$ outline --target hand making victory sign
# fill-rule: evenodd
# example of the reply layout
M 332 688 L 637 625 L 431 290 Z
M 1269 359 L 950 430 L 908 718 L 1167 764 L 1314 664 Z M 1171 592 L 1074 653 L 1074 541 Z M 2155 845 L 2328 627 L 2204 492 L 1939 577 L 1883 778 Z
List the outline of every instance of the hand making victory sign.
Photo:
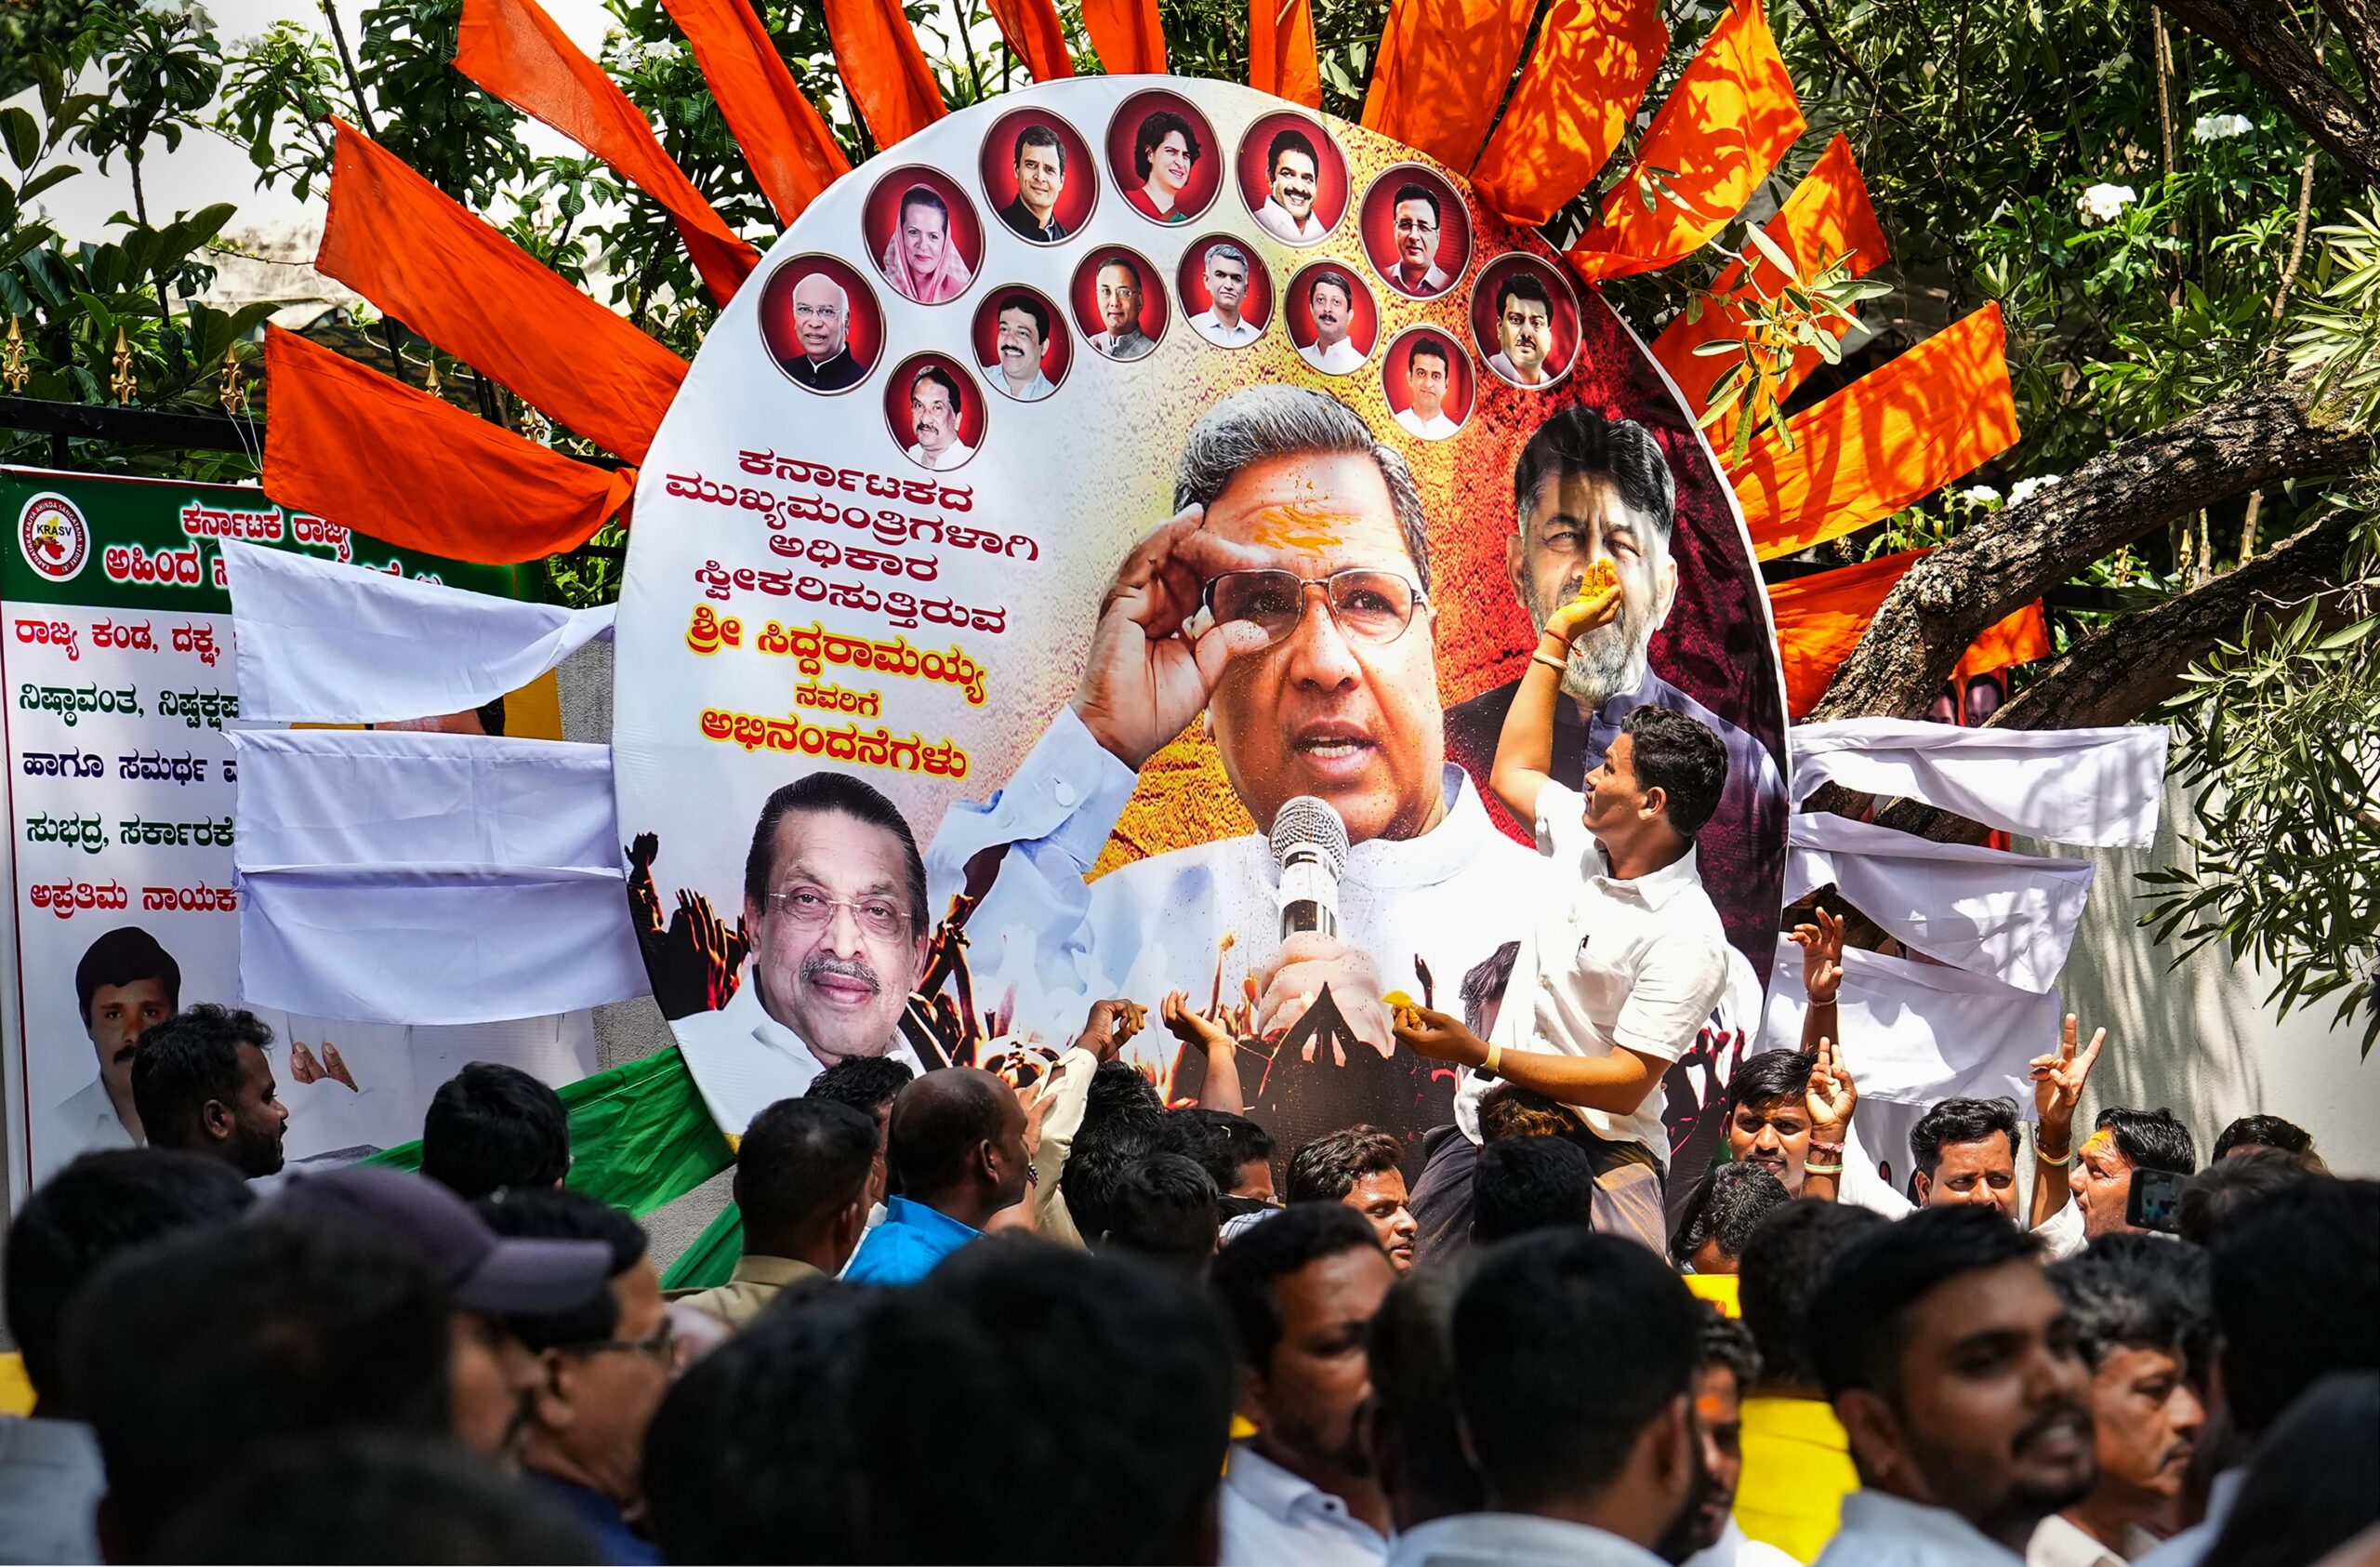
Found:
M 2058 1050 L 2034 1058 L 2030 1065 L 2037 1114 L 2035 1143 L 2036 1167 L 2030 1225 L 2037 1228 L 2069 1202 L 2070 1191 L 2068 1171 L 2074 1158 L 2073 1124 L 2081 1096 L 2108 1037 L 2106 1029 L 2096 1029 L 2087 1047 L 2078 1050 L 2079 1026 L 2075 1014 L 2063 1018 Z

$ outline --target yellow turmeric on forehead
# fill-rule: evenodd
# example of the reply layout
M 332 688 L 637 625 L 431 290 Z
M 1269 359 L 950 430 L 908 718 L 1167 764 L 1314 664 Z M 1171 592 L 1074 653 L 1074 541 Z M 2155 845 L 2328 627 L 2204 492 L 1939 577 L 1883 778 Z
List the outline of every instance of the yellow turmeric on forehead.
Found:
M 1361 526 L 1362 517 L 1338 509 L 1311 502 L 1284 502 L 1264 506 L 1250 515 L 1253 541 L 1263 548 L 1300 551 L 1317 551 L 1342 545 L 1348 534 Z
M 2082 1152 L 2103 1158 L 2116 1151 L 2114 1135 L 2110 1129 L 2102 1128 L 2094 1132 L 2082 1147 Z

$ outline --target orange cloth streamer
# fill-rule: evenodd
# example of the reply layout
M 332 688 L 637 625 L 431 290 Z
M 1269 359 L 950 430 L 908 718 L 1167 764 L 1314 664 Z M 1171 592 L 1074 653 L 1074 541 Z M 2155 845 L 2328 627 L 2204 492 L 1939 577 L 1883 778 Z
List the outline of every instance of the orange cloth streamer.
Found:
M 1157 0 L 1083 0 L 1082 13 L 1085 29 L 1107 75 L 1167 73 L 1166 47 Z
M 354 128 L 335 119 L 337 136 L 328 211 L 316 265 L 431 342 L 476 367 L 555 419 L 631 461 L 640 461 L 687 371 L 686 362 L 561 278 Z
M 1790 453 L 1773 429 L 1757 436 L 1730 475 L 1760 559 L 1790 554 L 1889 516 L 2008 448 L 2019 435 L 2006 364 L 2003 321 L 1996 304 L 1972 313 L 1790 421 L 1795 445 Z
M 824 10 L 839 70 L 850 94 L 879 147 L 890 147 L 933 123 L 947 112 L 931 68 L 898 0 L 824 0 Z
M 1667 48 L 1668 32 L 1655 0 L 1553 0 L 1536 47 L 1473 175 L 1474 188 L 1489 206 L 1516 225 L 1540 226 L 1590 183 L 1620 143 L 1627 124 L 1648 88 Z
M 1988 628 L 1979 635 L 1953 671 L 1952 679 L 1963 686 L 1967 679 L 2047 657 L 2054 650 L 2041 601 L 2034 601 Z
M 1770 585 L 1767 591 L 1783 665 L 1790 716 L 1798 721 L 1814 709 L 1840 665 L 1857 646 L 1884 598 L 1926 550 L 1917 550 L 1884 556 L 1861 564 Z M 2050 647 L 2038 601 L 1985 628 L 1959 666 L 1962 675 L 1979 673 L 2043 657 Z
M 1792 259 L 1805 279 L 1847 255 L 1851 277 L 1863 276 L 1888 258 L 1888 247 L 1846 139 L 1839 134 L 1762 232 Z M 1725 356 L 1697 357 L 1695 348 L 1720 339 L 1740 341 L 1747 329 L 1745 314 L 1727 303 L 1707 303 L 1699 319 L 1689 323 L 1682 313 L 1652 343 L 1652 352 L 1676 382 L 1691 413 L 1699 418 L 1707 407 L 1711 389 L 1734 360 Z M 1773 298 L 1786 279 L 1775 265 L 1754 252 L 1752 280 Z M 1817 349 L 1800 349 L 1785 377 L 1780 396 L 1798 384 L 1818 360 Z M 1714 281 L 1710 291 L 1724 300 L 1746 285 L 1741 263 L 1731 263 Z M 1709 427 L 1712 446 L 1724 449 L 1734 433 L 1731 416 Z M 1821 323 L 1839 339 L 1848 328 L 1829 319 Z
M 789 225 L 826 187 L 851 168 L 826 123 L 798 87 L 748 0 L 662 0 L 691 45 L 712 96 L 747 160 L 756 179 L 784 223 Z
M 1568 254 L 1590 280 L 1610 279 L 1665 267 L 1699 248 L 1738 213 L 1780 158 L 1807 127 L 1759 0 L 1736 0 L 1679 77 L 1639 143 L 1635 164 L 1606 198 L 1600 219 Z M 1638 176 L 1653 168 L 1676 171 L 1665 179 L 1670 194 L 1655 193 L 1648 212 Z
M 1062 20 L 1053 0 L 987 0 L 987 5 L 1006 42 L 1024 62 L 1036 82 L 1050 82 L 1075 74 Z
M 1395 0 L 1383 30 L 1361 121 L 1362 125 L 1417 148 L 1459 171 L 1470 169 L 1487 139 L 1506 84 L 1512 79 L 1535 8 L 1534 0 Z
M 1316 110 L 1323 106 L 1310 0 L 1250 0 L 1250 86 Z
M 278 327 L 268 327 L 264 352 L 271 417 L 266 420 L 263 487 L 271 499 L 402 547 L 456 560 L 498 564 L 534 560 L 580 545 L 629 499 L 636 480 L 633 469 L 611 472 L 569 458 Z
M 454 63 L 456 69 L 487 91 L 561 132 L 602 161 L 668 211 L 713 299 L 723 306 L 760 259 L 756 249 L 737 237 L 661 145 L 646 117 L 597 63 L 578 49 L 535 0 L 465 0 Z

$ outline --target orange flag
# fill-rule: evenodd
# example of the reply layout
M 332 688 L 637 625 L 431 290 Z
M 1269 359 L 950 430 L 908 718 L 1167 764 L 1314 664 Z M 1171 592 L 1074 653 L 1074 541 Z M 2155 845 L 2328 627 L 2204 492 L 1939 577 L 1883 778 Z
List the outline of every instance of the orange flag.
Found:
M 1488 206 L 1516 225 L 1540 226 L 1592 181 L 1618 144 L 1665 54 L 1669 33 L 1653 0 L 1553 0 L 1535 49 L 1473 175 L 1473 186 Z
M 686 372 L 686 362 L 561 278 L 354 128 L 335 119 L 337 136 L 328 211 L 316 265 L 431 342 L 476 367 L 571 430 L 633 461 L 640 460 Z
M 1395 0 L 1385 23 L 1361 121 L 1364 126 L 1417 148 L 1461 172 L 1470 169 L 1488 134 L 1505 86 L 1511 79 L 1535 10 L 1535 0 Z
M 934 122 L 946 113 L 940 88 L 898 0 L 824 0 L 824 10 L 839 71 L 879 147 L 890 147 Z
M 1065 39 L 1063 22 L 1053 0 L 987 0 L 987 5 L 1006 42 L 1024 61 L 1036 82 L 1050 82 L 1075 74 Z
M 1814 709 L 1840 665 L 1857 646 L 1884 598 L 1925 551 L 1918 549 L 1768 586 L 1767 591 L 1782 658 L 1791 716 L 1798 720 Z M 2050 650 L 2039 603 L 2024 606 L 1982 631 L 1959 667 L 1966 674 L 1979 673 L 2043 656 Z
M 661 145 L 645 116 L 599 65 L 578 49 L 535 0 L 464 0 L 454 64 L 488 92 L 560 131 L 600 158 L 668 211 L 714 300 L 724 305 L 759 262 L 759 251 L 736 236 Z
M 534 560 L 580 545 L 629 499 L 636 480 L 633 469 L 612 472 L 568 458 L 278 327 L 268 326 L 264 352 L 271 417 L 266 421 L 263 488 L 273 500 L 400 546 L 456 560 L 498 564 Z
M 1619 277 L 1665 267 L 1699 248 L 1736 215 L 1805 126 L 1792 83 L 1758 0 L 1735 0 L 1680 76 L 1638 144 L 1635 164 L 1606 198 L 1600 219 L 1568 254 L 1591 281 Z
M 1167 73 L 1167 53 L 1157 0 L 1083 0 L 1082 13 L 1085 29 L 1107 75 Z
M 1793 262 L 1805 280 L 1835 260 L 1849 258 L 1849 276 L 1863 276 L 1888 258 L 1887 246 L 1846 139 L 1839 134 L 1763 231 Z M 1679 315 L 1655 339 L 1651 351 L 1677 384 L 1689 410 L 1698 419 L 1707 407 L 1712 388 L 1733 360 L 1725 356 L 1696 356 L 1695 348 L 1717 340 L 1741 341 L 1748 328 L 1744 313 L 1727 303 L 1707 303 L 1698 321 Z M 1756 252 L 1752 282 L 1773 298 L 1786 280 L 1778 268 Z M 1714 281 L 1710 291 L 1724 299 L 1746 286 L 1742 264 L 1731 263 Z M 1780 398 L 1819 360 L 1817 349 L 1800 349 L 1779 392 Z M 1710 427 L 1712 445 L 1725 449 L 1734 431 L 1731 417 Z M 1839 339 L 1848 328 L 1830 318 L 1821 323 Z
M 2047 657 L 2054 650 L 2041 601 L 2033 602 L 1983 631 L 1953 671 L 1952 679 L 1962 685 L 1970 678 Z
M 780 220 L 788 226 L 818 193 L 851 168 L 826 121 L 801 93 L 748 0 L 662 0 L 691 45 L 712 96 Z
M 1322 100 L 1315 41 L 1311 0 L 1250 0 L 1250 86 L 1319 111 Z
M 1752 441 L 1742 463 L 1729 472 L 1760 559 L 1791 554 L 1891 515 L 2006 449 L 2019 437 L 2001 313 L 1996 304 L 1972 313 L 1789 421 L 1795 445 L 1790 453 L 1773 429 Z

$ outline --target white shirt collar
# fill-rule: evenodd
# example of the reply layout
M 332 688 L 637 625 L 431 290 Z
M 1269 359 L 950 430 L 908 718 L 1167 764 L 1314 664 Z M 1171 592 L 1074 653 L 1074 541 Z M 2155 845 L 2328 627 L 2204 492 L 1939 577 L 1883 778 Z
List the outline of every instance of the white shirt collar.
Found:
M 1670 864 L 1637 878 L 1622 879 L 1601 873 L 1594 878 L 1598 885 L 1620 896 L 1632 896 L 1656 912 L 1689 887 L 1700 888 L 1696 848 L 1690 843 L 1683 856 Z M 1608 857 L 1598 842 L 1597 850 L 1608 870 Z
M 1372 887 L 1407 889 L 1437 884 L 1467 870 L 1476 857 L 1480 833 L 1501 837 L 1488 817 L 1467 773 L 1449 764 L 1442 769 L 1442 791 L 1448 812 L 1435 828 L 1419 837 L 1398 840 L 1374 838 L 1351 847 L 1345 876 Z
M 1845 1547 L 1844 1560 L 1859 1560 L 1849 1547 L 1857 1536 L 1865 1536 L 1927 1548 L 1940 1554 L 1927 1559 L 1947 1563 L 2016 1563 L 2020 1558 L 1947 1508 L 1914 1502 L 1864 1487 L 1843 1499 L 1841 1531 L 1829 1554 L 1838 1546 Z
M 1509 1567 L 1558 1563 L 1565 1567 L 1657 1567 L 1661 1559 L 1621 1536 L 1574 1522 L 1524 1514 L 1482 1512 L 1434 1520 L 1398 1535 L 1392 1551 L 1389 1567 L 1467 1567 L 1495 1563 Z
M 2056 1513 L 2042 1519 L 2029 1543 L 2026 1555 L 2027 1567 L 2124 1567 L 2126 1558 L 2109 1548 L 2070 1521 Z

